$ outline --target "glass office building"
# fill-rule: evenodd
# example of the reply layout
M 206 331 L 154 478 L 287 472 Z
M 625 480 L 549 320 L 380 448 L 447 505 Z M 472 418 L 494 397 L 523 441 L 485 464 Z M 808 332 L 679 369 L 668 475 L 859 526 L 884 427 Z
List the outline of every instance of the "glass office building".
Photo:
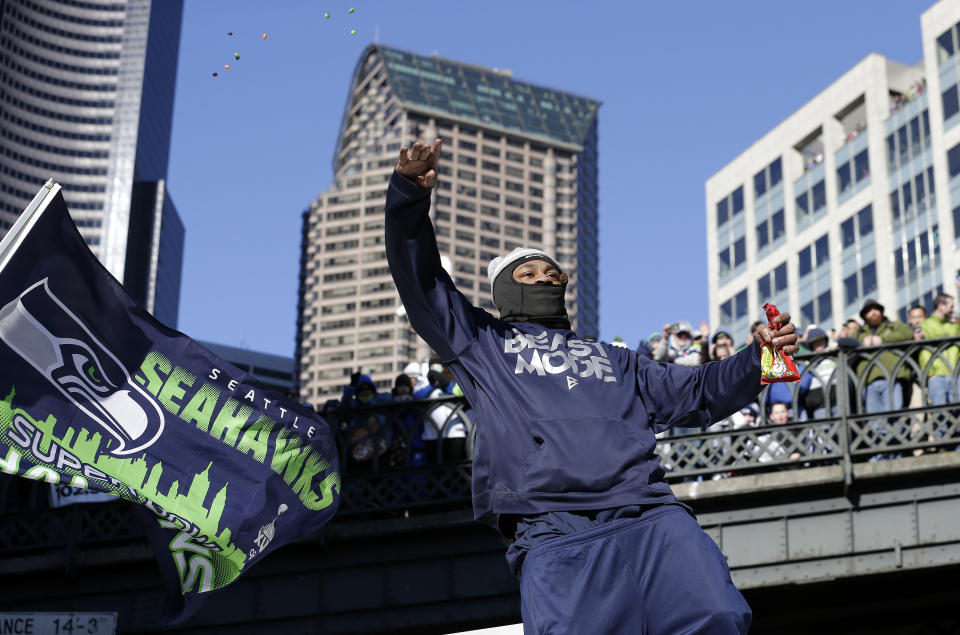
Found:
M 857 316 L 866 299 L 874 298 L 886 307 L 886 316 L 905 321 L 908 308 L 919 304 L 931 312 L 934 296 L 942 291 L 956 295 L 955 281 L 960 270 L 960 137 L 960 107 L 957 96 L 960 66 L 960 4 L 945 1 L 936 3 L 921 15 L 924 60 L 910 67 L 872 53 L 715 174 L 705 183 L 711 323 L 728 325 L 741 341 L 753 321 L 763 318 L 762 306 L 767 300 L 789 310 L 800 327 L 815 324 L 826 329 L 838 327 L 848 318 Z
M 91 249 L 117 278 L 131 285 L 131 291 L 146 307 L 174 327 L 179 293 L 179 263 L 165 268 L 176 272 L 175 278 L 165 280 L 163 270 L 151 269 L 144 279 L 143 269 L 182 257 L 183 226 L 165 188 L 183 0 L 0 0 L 0 234 L 4 233 L 49 177 L 60 183 L 75 222 Z M 147 250 L 132 250 L 127 236 L 146 227 L 158 235 L 143 242 L 167 249 L 163 255 Z M 145 187 L 162 192 L 167 203 L 135 205 L 135 189 Z M 127 279 L 128 269 L 147 282 L 146 288 Z
M 429 357 L 430 352 L 409 327 L 387 267 L 383 244 L 385 191 L 401 144 L 443 138 L 439 183 L 433 195 L 431 214 L 444 264 L 460 290 L 476 305 L 495 313 L 486 269 L 490 260 L 518 246 L 542 248 L 555 256 L 571 277 L 567 296 L 573 325 L 582 336 L 598 335 L 597 132 L 598 101 L 514 79 L 509 71 L 491 69 L 374 45 L 364 51 L 353 75 L 333 162 L 334 184 L 312 202 L 303 219 L 297 349 L 298 377 L 303 398 L 315 402 L 337 395 L 355 369 L 370 373 L 379 386 L 387 387 L 408 362 Z

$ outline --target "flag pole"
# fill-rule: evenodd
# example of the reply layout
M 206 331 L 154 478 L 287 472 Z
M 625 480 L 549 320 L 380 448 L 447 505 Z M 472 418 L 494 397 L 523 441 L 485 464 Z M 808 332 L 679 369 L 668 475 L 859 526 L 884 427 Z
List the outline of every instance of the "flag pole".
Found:
M 22 241 L 48 204 L 62 188 L 52 179 L 48 179 L 18 218 L 0 242 L 0 271 L 2 271 Z

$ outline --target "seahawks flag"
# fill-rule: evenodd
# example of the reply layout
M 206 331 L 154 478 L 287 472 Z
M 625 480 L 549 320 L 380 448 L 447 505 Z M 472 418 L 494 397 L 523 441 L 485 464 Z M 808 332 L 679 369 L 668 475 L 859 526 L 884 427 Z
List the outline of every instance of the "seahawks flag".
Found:
M 59 186 L 50 181 L 40 192 L 0 243 L 0 471 L 48 482 L 105 491 L 144 506 L 151 514 L 149 534 L 171 593 L 170 621 L 178 622 L 190 616 L 208 593 L 228 585 L 273 549 L 323 525 L 332 517 L 339 501 L 340 479 L 336 448 L 329 427 L 314 411 L 263 385 L 185 336 L 160 324 L 136 303 L 91 253 L 71 220 Z

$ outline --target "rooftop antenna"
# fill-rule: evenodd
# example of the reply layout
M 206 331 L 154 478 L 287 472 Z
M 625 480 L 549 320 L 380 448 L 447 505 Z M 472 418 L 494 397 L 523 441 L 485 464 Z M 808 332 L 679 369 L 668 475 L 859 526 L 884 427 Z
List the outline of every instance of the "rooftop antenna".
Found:
M 375 44 L 379 44 L 380 26 L 376 25 L 375 29 L 374 42 Z

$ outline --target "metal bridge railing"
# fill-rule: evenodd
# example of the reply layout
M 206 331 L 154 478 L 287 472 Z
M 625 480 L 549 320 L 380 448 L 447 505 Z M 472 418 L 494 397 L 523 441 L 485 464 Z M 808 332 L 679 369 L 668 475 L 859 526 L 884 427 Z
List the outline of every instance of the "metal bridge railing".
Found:
M 785 424 L 774 425 L 767 414 L 772 400 L 769 387 L 759 393 L 759 419 L 747 426 L 735 416 L 694 434 L 664 436 L 656 450 L 671 482 L 715 478 L 779 469 L 843 464 L 849 477 L 852 463 L 881 460 L 945 449 L 954 449 L 960 441 L 960 404 L 956 403 L 960 337 L 895 343 L 797 356 L 796 360 L 802 369 L 801 381 L 788 384 L 791 420 Z M 929 389 L 931 381 L 940 382 L 940 394 L 945 397 L 943 387 L 952 387 L 952 395 L 937 400 Z

